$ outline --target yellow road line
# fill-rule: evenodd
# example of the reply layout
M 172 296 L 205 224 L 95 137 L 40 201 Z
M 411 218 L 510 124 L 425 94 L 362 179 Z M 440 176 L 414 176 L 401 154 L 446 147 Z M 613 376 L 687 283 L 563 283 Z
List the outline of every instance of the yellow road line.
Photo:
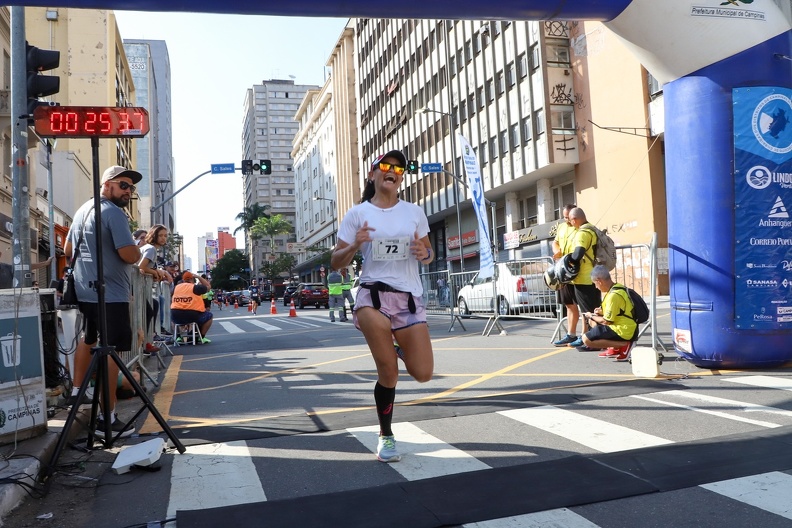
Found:
M 170 410 L 175 392 L 175 388 L 178 377 L 183 356 L 174 356 L 171 361 L 159 389 L 156 394 L 157 408 L 164 420 L 168 423 Z M 149 433 L 159 431 L 160 427 L 155 418 L 150 413 L 140 430 L 141 433 Z M 152 403 L 154 403 L 154 395 L 151 396 Z

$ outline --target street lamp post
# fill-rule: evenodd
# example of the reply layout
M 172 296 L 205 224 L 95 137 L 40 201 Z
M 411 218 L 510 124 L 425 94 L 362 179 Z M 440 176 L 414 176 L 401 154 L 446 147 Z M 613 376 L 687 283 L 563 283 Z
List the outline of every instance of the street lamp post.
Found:
M 316 197 L 316 196 L 312 198 L 315 201 L 329 201 L 332 213 L 332 236 L 335 236 L 336 232 L 336 219 L 335 200 L 330 198 Z
M 440 114 L 448 118 L 452 165 L 452 174 L 454 177 L 454 197 L 456 209 L 459 245 L 460 267 L 460 271 L 464 272 L 465 268 L 463 250 L 463 244 L 461 228 L 460 197 L 457 183 L 458 177 L 456 167 L 456 145 L 453 118 L 452 114 L 437 110 L 428 107 L 424 107 L 418 110 L 423 114 L 434 113 Z
M 153 182 L 157 184 L 160 195 L 160 205 L 163 205 L 165 192 L 168 186 L 172 182 L 168 179 L 158 179 Z M 163 206 L 160 214 L 162 219 L 160 223 L 165 226 L 165 209 Z M 154 215 L 154 211 L 152 210 L 151 215 L 151 219 L 152 226 L 155 222 Z

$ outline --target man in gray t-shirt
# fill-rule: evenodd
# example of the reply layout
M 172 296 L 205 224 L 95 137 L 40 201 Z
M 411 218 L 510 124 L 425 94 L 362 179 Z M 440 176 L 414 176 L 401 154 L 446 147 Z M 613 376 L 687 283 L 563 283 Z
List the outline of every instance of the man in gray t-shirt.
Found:
M 130 351 L 132 343 L 132 333 L 129 310 L 132 265 L 140 261 L 140 251 L 132 235 L 126 215 L 123 210 L 129 203 L 136 184 L 142 179 L 141 173 L 118 166 L 113 166 L 104 171 L 101 181 L 101 227 L 98 231 L 102 242 L 102 258 L 105 289 L 105 315 L 107 323 L 106 336 L 102 336 L 102 344 L 113 346 L 117 352 Z M 75 399 L 90 363 L 90 350 L 99 342 L 99 326 L 97 251 L 94 203 L 93 198 L 78 209 L 67 237 L 65 252 L 68 258 L 74 252 L 78 252 L 74 268 L 75 286 L 80 310 L 84 317 L 84 338 L 79 342 L 75 357 L 74 387 L 70 404 L 81 404 Z M 127 425 L 116 419 L 114 411 L 116 398 L 115 383 L 111 384 L 109 392 L 112 410 L 104 409 L 104 419 L 110 419 L 113 435 L 123 431 L 122 437 L 134 434 L 134 427 Z M 118 365 L 108 359 L 109 380 L 116 380 L 118 376 Z M 100 420 L 97 426 L 96 436 L 103 436 L 105 427 L 104 420 Z

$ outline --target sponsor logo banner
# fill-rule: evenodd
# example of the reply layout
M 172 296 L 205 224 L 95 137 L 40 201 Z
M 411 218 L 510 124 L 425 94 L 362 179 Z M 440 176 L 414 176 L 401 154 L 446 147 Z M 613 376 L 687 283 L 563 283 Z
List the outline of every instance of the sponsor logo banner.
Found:
M 779 316 L 786 307 L 778 304 L 786 304 L 792 282 L 790 275 L 789 252 L 792 245 L 792 220 L 789 209 L 792 205 L 792 89 L 780 87 L 759 86 L 733 89 L 734 179 L 735 199 L 734 228 L 735 238 L 734 251 L 735 289 L 734 310 L 736 327 L 758 329 L 790 329 L 792 325 L 786 314 Z

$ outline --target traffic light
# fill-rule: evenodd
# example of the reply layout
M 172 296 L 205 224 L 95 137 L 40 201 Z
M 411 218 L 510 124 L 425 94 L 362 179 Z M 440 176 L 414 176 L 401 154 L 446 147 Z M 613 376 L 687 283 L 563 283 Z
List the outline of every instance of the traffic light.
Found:
M 55 94 L 60 90 L 60 77 L 52 75 L 40 75 L 40 72 L 52 70 L 59 67 L 60 52 L 53 50 L 45 50 L 29 45 L 26 41 L 26 63 L 27 77 L 26 81 L 27 89 L 27 106 L 28 114 L 32 115 L 36 107 L 47 104 L 38 100 L 38 98 Z
M 420 167 L 420 166 L 417 160 L 408 160 L 407 163 L 407 172 L 410 174 L 418 174 Z
M 268 175 L 272 173 L 271 162 L 271 160 L 265 160 L 260 160 L 259 164 L 260 166 L 260 173 Z
M 253 164 L 252 160 L 242 160 L 242 174 L 244 175 L 248 175 L 252 174 L 253 170 Z

